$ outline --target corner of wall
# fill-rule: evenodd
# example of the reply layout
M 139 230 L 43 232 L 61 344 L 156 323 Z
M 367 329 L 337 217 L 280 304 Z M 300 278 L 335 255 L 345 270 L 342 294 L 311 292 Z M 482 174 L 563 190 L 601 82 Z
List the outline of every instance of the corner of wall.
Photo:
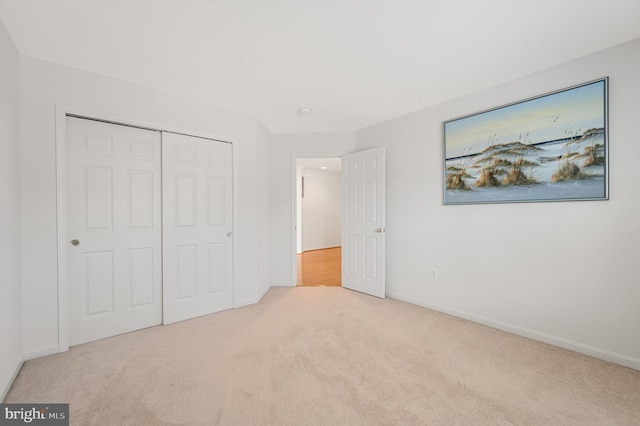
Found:
M 24 357 L 23 357 L 16 367 L 8 382 L 0 395 L 0 403 L 4 402 L 11 388 L 25 361 Z
M 2 297 L 0 297 L 0 341 L 2 345 L 0 352 L 0 380 L 1 402 L 5 398 L 24 360 L 23 338 L 21 268 L 22 259 L 21 254 L 22 239 L 21 226 L 20 155 L 20 125 L 19 114 L 20 92 L 20 56 L 18 51 L 2 22 L 0 20 L 0 103 L 2 110 L 0 117 L 0 201 L 0 272 L 0 281 L 2 285 Z
M 262 298 L 271 287 L 270 278 L 270 197 L 269 163 L 270 153 L 270 148 L 269 143 L 271 134 L 265 126 L 258 119 L 257 124 L 257 146 L 256 150 L 257 158 L 257 184 L 258 188 L 257 205 L 258 222 L 257 245 L 258 266 L 257 275 L 257 298 L 256 302 L 262 299 Z

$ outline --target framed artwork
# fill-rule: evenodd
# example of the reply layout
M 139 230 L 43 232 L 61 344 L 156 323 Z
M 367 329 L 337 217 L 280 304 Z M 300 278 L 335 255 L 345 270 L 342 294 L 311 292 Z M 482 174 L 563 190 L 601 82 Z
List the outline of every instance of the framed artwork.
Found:
M 500 203 L 581 200 L 608 200 L 608 77 L 597 80 L 518 102 L 444 122 L 444 204 Z

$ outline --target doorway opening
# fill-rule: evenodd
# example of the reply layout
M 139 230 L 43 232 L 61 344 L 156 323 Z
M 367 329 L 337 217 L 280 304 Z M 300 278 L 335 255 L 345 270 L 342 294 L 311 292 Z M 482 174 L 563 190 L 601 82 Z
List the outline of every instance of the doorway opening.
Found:
M 341 173 L 341 157 L 324 157 L 322 158 L 296 158 L 296 281 L 298 286 L 341 286 L 341 230 L 342 208 Z

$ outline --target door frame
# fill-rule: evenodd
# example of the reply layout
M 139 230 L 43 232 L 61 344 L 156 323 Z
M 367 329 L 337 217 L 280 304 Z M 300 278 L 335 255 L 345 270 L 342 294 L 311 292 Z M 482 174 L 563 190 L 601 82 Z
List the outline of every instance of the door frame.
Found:
M 55 140 L 56 162 L 56 183 L 57 261 L 58 317 L 58 352 L 66 352 L 69 348 L 69 331 L 70 327 L 69 310 L 69 277 L 67 253 L 69 236 L 66 224 L 68 215 L 67 206 L 68 197 L 67 192 L 67 141 L 66 118 L 70 116 L 155 131 L 176 133 L 218 141 L 232 144 L 232 208 L 233 234 L 237 235 L 238 212 L 237 205 L 237 160 L 234 154 L 234 142 L 222 140 L 207 134 L 186 129 L 180 129 L 152 122 L 145 122 L 131 117 L 115 116 L 101 112 L 55 104 Z M 234 295 L 233 302 L 233 308 L 238 307 L 236 287 L 238 248 L 238 244 L 233 244 L 233 279 L 232 286 Z
M 304 152 L 295 152 L 291 153 L 291 188 L 290 211 L 291 212 L 290 227 L 292 233 L 291 244 L 291 287 L 295 287 L 297 284 L 297 237 L 296 226 L 298 226 L 297 221 L 297 159 L 318 158 L 340 158 L 344 155 L 350 153 L 347 151 L 341 151 L 339 152 L 314 153 Z

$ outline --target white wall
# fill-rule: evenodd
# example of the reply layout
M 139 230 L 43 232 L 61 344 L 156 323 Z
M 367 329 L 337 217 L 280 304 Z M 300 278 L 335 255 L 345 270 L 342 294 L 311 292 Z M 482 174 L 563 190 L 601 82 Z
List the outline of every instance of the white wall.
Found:
M 329 133 L 295 134 L 272 134 L 270 138 L 270 212 L 271 284 L 278 286 L 288 286 L 295 285 L 295 279 L 293 275 L 294 244 L 295 240 L 294 222 L 296 208 L 295 191 L 295 159 L 309 157 L 336 157 L 346 153 L 355 151 L 355 132 L 331 132 Z
M 268 134 L 255 118 L 177 96 L 26 57 L 21 57 L 20 92 L 21 169 L 23 254 L 22 272 L 24 303 L 24 348 L 27 359 L 58 351 L 58 306 L 57 302 L 55 113 L 56 104 L 82 111 L 120 118 L 124 121 L 134 121 L 233 142 L 235 203 L 236 222 L 234 226 L 235 262 L 235 305 L 240 306 L 256 302 L 258 298 L 258 275 L 266 267 L 257 260 L 268 255 L 265 241 L 268 237 L 268 211 L 265 207 L 267 197 L 260 195 L 267 173 L 266 160 L 259 155 L 265 152 Z
M 297 222 L 302 230 L 302 245 L 303 251 L 314 250 L 341 246 L 341 217 L 342 207 L 341 180 L 340 174 L 303 168 L 302 173 L 304 180 L 304 196 L 301 200 L 301 222 Z
M 19 126 L 19 55 L 1 20 L 0 22 L 0 403 L 4 398 L 9 387 L 23 360 L 20 273 L 20 221 Z
M 257 298 L 260 299 L 271 287 L 270 280 L 270 254 L 269 250 L 270 240 L 270 224 L 269 197 L 270 193 L 269 174 L 269 140 L 270 134 L 263 124 L 258 121 L 257 128 L 257 178 L 258 182 L 257 193 L 258 231 L 257 236 L 258 251 L 257 282 Z
M 454 100 L 359 131 L 355 134 L 358 150 L 385 145 L 387 155 L 387 295 L 470 319 L 640 369 L 640 275 L 637 267 L 640 236 L 638 177 L 640 146 L 638 142 L 638 101 L 640 97 L 640 43 L 639 39 Z M 443 206 L 443 158 L 442 121 L 599 78 L 610 75 L 610 201 Z M 430 267 L 439 267 L 439 280 L 430 278 Z

